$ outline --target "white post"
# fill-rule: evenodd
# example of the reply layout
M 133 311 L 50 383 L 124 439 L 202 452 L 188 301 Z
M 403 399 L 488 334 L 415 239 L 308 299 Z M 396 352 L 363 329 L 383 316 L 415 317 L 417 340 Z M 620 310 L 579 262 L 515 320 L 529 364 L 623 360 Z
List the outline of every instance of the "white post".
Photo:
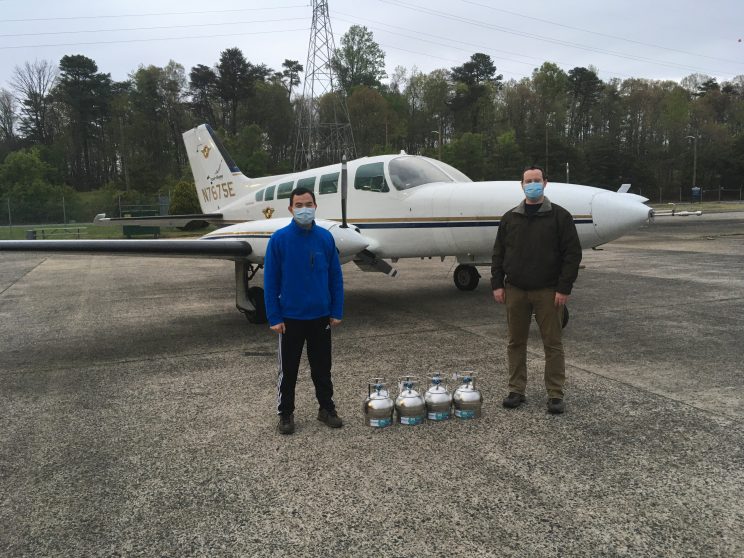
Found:
M 10 197 L 8 197 L 7 200 L 8 213 L 9 225 L 8 223 L 9 229 L 9 234 L 11 240 L 13 236 L 12 233 L 12 218 L 10 201 Z

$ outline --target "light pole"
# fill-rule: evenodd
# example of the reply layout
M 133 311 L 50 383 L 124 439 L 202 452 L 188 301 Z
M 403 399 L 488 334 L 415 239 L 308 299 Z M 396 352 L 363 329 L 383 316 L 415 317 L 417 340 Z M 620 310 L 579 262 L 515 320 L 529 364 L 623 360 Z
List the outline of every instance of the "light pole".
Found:
M 569 162 L 566 162 L 566 183 L 568 184 L 570 183 L 569 176 Z
M 548 176 L 548 127 L 553 125 L 553 114 L 551 111 L 545 118 L 545 174 L 542 176 Z
M 692 187 L 694 188 L 696 185 L 696 178 L 697 156 L 697 147 L 698 135 L 693 136 L 689 135 L 685 139 L 694 139 L 693 150 L 693 174 Z
M 442 158 L 442 141 L 441 132 L 437 130 L 434 130 L 430 132 L 433 134 L 437 134 L 438 140 L 437 139 L 438 145 L 438 158 L 441 162 Z

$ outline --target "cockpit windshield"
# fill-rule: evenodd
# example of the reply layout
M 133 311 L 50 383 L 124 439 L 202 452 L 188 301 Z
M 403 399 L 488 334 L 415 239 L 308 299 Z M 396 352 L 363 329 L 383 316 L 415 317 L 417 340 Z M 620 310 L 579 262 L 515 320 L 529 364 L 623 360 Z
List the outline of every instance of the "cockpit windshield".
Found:
M 472 182 L 472 180 L 466 175 L 454 167 L 438 160 L 436 163 L 443 170 L 452 177 L 455 182 Z
M 423 157 L 409 156 L 402 156 L 391 160 L 388 167 L 391 180 L 395 188 L 399 190 L 406 190 L 424 184 L 439 182 L 470 181 L 465 175 L 452 167 L 438 161 L 430 161 Z M 439 168 L 440 164 L 443 168 Z

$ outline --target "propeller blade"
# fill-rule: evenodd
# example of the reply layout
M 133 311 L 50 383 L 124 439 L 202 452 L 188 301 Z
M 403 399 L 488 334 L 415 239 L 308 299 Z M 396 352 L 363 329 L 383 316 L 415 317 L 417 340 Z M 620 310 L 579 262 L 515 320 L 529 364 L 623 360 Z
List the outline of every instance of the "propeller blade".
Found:
M 342 158 L 341 179 L 341 203 L 342 221 L 341 228 L 348 228 L 347 219 L 347 203 L 348 181 L 347 159 L 345 152 Z
M 354 262 L 364 271 L 373 271 L 383 273 L 388 275 L 391 277 L 396 277 L 398 273 L 397 269 L 393 267 L 387 262 L 379 258 L 373 253 L 365 248 L 355 256 Z

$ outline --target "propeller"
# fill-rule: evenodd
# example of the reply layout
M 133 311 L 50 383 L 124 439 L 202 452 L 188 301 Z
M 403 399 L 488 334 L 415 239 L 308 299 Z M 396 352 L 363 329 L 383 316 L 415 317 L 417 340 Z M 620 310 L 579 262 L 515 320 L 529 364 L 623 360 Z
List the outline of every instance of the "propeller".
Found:
M 341 203 L 342 221 L 341 228 L 348 228 L 347 219 L 347 203 L 348 181 L 347 158 L 345 152 L 342 157 L 341 176 Z

